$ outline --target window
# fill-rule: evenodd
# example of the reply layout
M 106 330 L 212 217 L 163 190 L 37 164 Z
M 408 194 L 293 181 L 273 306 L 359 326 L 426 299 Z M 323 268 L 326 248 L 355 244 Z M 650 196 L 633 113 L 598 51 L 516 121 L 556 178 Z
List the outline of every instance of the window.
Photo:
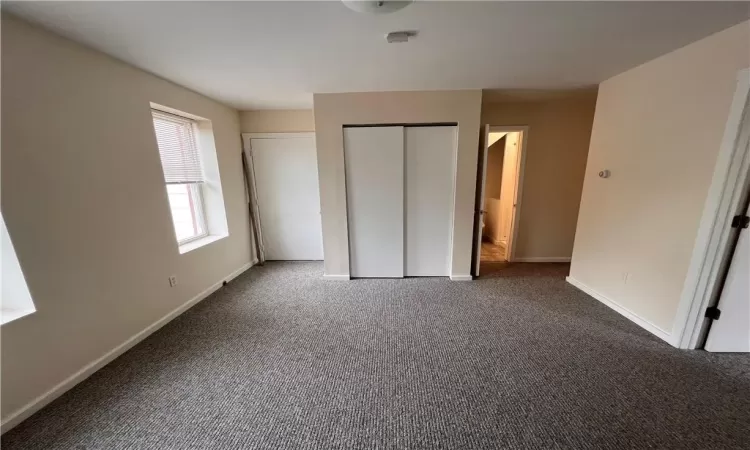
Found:
M 32 313 L 36 310 L 33 302 L 6 226 L 0 213 L 0 249 L 2 254 L 2 258 L 0 262 L 0 283 L 1 285 L 0 292 L 2 296 L 0 304 L 0 323 L 4 324 L 11 321 Z
M 180 245 L 208 236 L 208 228 L 206 218 L 203 191 L 205 179 L 196 138 L 197 132 L 197 124 L 194 120 L 158 110 L 152 110 L 153 122 L 163 170 L 176 237 Z

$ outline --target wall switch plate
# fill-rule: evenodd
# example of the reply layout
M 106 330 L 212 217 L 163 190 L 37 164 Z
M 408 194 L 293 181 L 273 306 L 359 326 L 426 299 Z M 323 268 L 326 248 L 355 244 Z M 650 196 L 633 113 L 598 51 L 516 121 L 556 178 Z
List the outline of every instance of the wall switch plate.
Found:
M 170 287 L 174 287 L 177 285 L 177 281 L 176 276 L 172 275 L 174 276 L 169 276 L 168 279 Z
M 630 274 L 628 272 L 624 272 L 622 276 L 623 283 L 626 284 L 628 283 L 628 278 L 629 280 Z

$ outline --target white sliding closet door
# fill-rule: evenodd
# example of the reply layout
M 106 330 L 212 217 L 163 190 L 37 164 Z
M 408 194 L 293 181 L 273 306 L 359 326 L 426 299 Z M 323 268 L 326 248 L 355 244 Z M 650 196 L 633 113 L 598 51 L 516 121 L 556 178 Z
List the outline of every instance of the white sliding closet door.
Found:
M 267 260 L 323 260 L 323 255 L 318 176 L 316 150 L 314 136 L 304 136 L 297 137 L 251 138 L 251 151 L 264 251 Z
M 404 277 L 404 137 L 403 127 L 365 127 L 343 128 L 350 260 L 350 277 Z
M 449 276 L 452 238 L 454 199 L 454 182 L 456 151 L 456 128 L 452 126 L 405 127 L 405 276 Z

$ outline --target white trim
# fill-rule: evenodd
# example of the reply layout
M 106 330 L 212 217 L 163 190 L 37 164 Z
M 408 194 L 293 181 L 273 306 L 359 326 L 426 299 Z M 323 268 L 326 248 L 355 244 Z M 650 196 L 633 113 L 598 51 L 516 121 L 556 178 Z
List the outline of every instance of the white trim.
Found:
M 672 335 L 668 332 L 655 325 L 612 300 L 581 282 L 569 276 L 565 278 L 567 282 L 625 317 L 637 325 L 673 346 L 675 346 Z
M 193 114 L 189 113 L 173 108 L 156 103 L 150 102 L 150 109 L 159 111 L 159 112 L 173 115 L 183 119 L 195 121 L 209 121 L 209 119 Z
M 452 182 L 452 199 L 450 221 L 450 231 L 448 249 L 449 247 L 448 258 L 449 264 L 447 276 L 450 276 L 453 272 L 455 232 L 455 224 L 457 197 L 457 181 L 458 159 L 458 146 L 459 132 L 458 125 L 456 125 L 452 127 L 453 129 L 454 142 L 452 158 L 453 170 L 451 184 Z M 406 156 L 406 147 L 404 153 Z M 406 166 L 404 172 L 406 175 Z M 403 214 L 407 214 L 405 210 Z M 405 134 L 403 139 L 406 139 Z
M 202 247 L 222 239 L 229 236 L 226 234 L 222 235 L 205 235 L 199 238 L 190 240 L 178 246 L 178 250 L 180 254 L 184 254 Z
M 224 283 L 232 280 L 251 267 L 251 263 L 246 263 L 238 269 L 161 318 L 125 341 L 102 356 L 96 359 L 48 391 L 37 397 L 4 419 L 0 427 L 0 433 L 5 433 L 42 408 L 75 386 L 155 332 L 191 307 L 221 288 Z
M 703 331 L 705 310 L 715 293 L 722 263 L 726 257 L 732 231 L 728 225 L 732 217 L 742 209 L 741 202 L 750 180 L 748 173 L 750 169 L 750 150 L 748 146 L 750 131 L 750 67 L 737 72 L 737 85 L 727 121 L 711 184 L 705 204 L 674 324 L 673 332 L 677 344 L 680 348 L 695 349 L 700 345 L 700 338 Z
M 485 197 L 486 185 L 487 165 L 489 150 L 490 128 L 490 124 L 484 124 L 480 130 L 480 142 L 478 147 L 477 168 L 477 177 L 475 183 L 475 208 L 472 237 L 472 263 L 469 271 L 478 277 L 480 275 L 481 267 L 481 246 L 483 237 L 485 209 Z
M 209 228 L 205 210 L 205 201 L 203 191 L 206 182 L 200 183 L 188 183 L 186 184 L 191 203 L 194 203 L 195 207 L 194 211 L 195 215 L 194 220 L 198 222 L 202 228 L 202 232 L 182 240 L 178 240 L 178 246 L 183 246 L 194 241 L 202 239 L 209 236 Z M 196 135 L 198 134 L 197 125 L 196 127 Z M 171 202 L 170 204 L 170 211 L 171 209 Z
M 278 133 L 242 133 L 243 139 L 269 139 L 292 138 L 315 138 L 315 132 L 280 132 Z
M 252 211 L 251 221 L 255 232 L 251 234 L 251 240 L 254 246 L 255 253 L 260 256 L 257 259 L 265 261 L 265 252 L 263 243 L 262 228 L 257 196 L 257 189 L 254 168 L 254 164 L 251 141 L 251 133 L 242 133 L 243 152 L 248 168 L 248 173 L 244 175 L 250 179 L 246 181 L 250 186 L 246 186 L 246 194 L 248 197 L 248 203 L 249 207 Z
M 343 281 L 350 280 L 350 275 L 346 274 L 324 274 L 322 279 L 331 280 L 336 280 Z
M 521 262 L 546 263 L 544 262 L 551 263 L 562 263 L 571 261 L 571 257 L 521 257 L 510 260 L 510 262 Z
M 451 281 L 472 281 L 473 279 L 472 275 L 468 274 L 465 274 L 461 275 L 451 275 L 450 278 Z

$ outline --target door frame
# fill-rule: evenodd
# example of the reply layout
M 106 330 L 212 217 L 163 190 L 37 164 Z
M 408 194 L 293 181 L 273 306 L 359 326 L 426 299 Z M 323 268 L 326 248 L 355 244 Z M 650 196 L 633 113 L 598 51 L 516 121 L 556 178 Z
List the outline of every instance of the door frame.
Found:
M 261 262 L 265 261 L 265 252 L 263 247 L 262 226 L 257 196 L 257 189 L 251 139 L 278 139 L 301 138 L 312 138 L 315 142 L 315 132 L 266 132 L 262 133 L 250 132 L 248 133 L 241 133 L 242 145 L 248 161 L 250 174 L 250 184 L 252 187 L 252 192 L 247 192 L 247 199 L 253 212 L 252 220 L 257 232 L 258 242 L 256 242 L 251 233 L 251 242 L 254 247 L 254 251 L 257 247 Z M 321 246 L 323 237 L 321 232 Z M 323 253 L 323 261 L 325 258 L 325 253 Z
M 516 245 L 520 220 L 520 213 L 522 205 L 523 182 L 526 160 L 526 149 L 529 132 L 529 126 L 525 125 L 511 126 L 499 126 L 489 125 L 489 133 L 498 132 L 518 132 L 521 134 L 517 160 L 515 189 L 514 196 L 514 205 L 513 216 L 511 222 L 511 230 L 507 245 L 506 254 L 508 262 L 515 262 Z M 486 170 L 485 172 L 485 179 L 482 184 L 486 183 Z
M 405 129 L 415 127 L 455 127 L 455 138 L 453 144 L 453 170 L 451 182 L 451 186 L 453 199 L 452 210 L 450 221 L 451 226 L 449 250 L 449 269 L 448 278 L 453 281 L 471 281 L 473 278 L 471 274 L 473 266 L 470 269 L 470 274 L 464 275 L 454 275 L 453 270 L 455 231 L 455 222 L 457 215 L 456 205 L 457 195 L 458 162 L 459 150 L 459 124 L 456 122 L 400 122 L 396 123 L 343 123 L 341 129 L 342 142 L 345 129 L 350 128 L 396 127 L 404 127 L 404 139 L 405 137 Z M 346 237 L 347 251 L 347 255 L 351 254 L 351 243 L 349 239 L 348 229 L 349 219 L 349 212 L 347 206 L 346 210 L 347 222 L 347 233 Z M 350 274 L 345 275 L 323 275 L 329 279 L 344 280 L 350 280 Z M 348 194 L 346 184 L 346 176 L 344 176 L 344 191 L 348 203 Z M 346 166 L 345 149 L 342 143 L 344 166 Z M 351 261 L 349 261 L 349 272 L 351 272 Z
M 733 216 L 744 213 L 750 185 L 750 67 L 739 71 L 737 75 L 737 84 L 716 163 L 712 180 L 701 219 L 689 267 L 683 288 L 673 331 L 673 345 L 685 349 L 696 349 L 703 345 L 709 324 L 705 316 L 706 309 L 718 300 L 719 292 L 738 234 L 730 226 Z
M 477 166 L 475 184 L 475 199 L 474 218 L 472 238 L 472 263 L 470 269 L 471 279 L 479 277 L 481 268 L 481 248 L 483 236 L 483 230 L 482 223 L 484 219 L 485 186 L 486 178 L 486 170 L 489 146 L 489 141 L 490 125 L 481 125 L 478 151 Z

